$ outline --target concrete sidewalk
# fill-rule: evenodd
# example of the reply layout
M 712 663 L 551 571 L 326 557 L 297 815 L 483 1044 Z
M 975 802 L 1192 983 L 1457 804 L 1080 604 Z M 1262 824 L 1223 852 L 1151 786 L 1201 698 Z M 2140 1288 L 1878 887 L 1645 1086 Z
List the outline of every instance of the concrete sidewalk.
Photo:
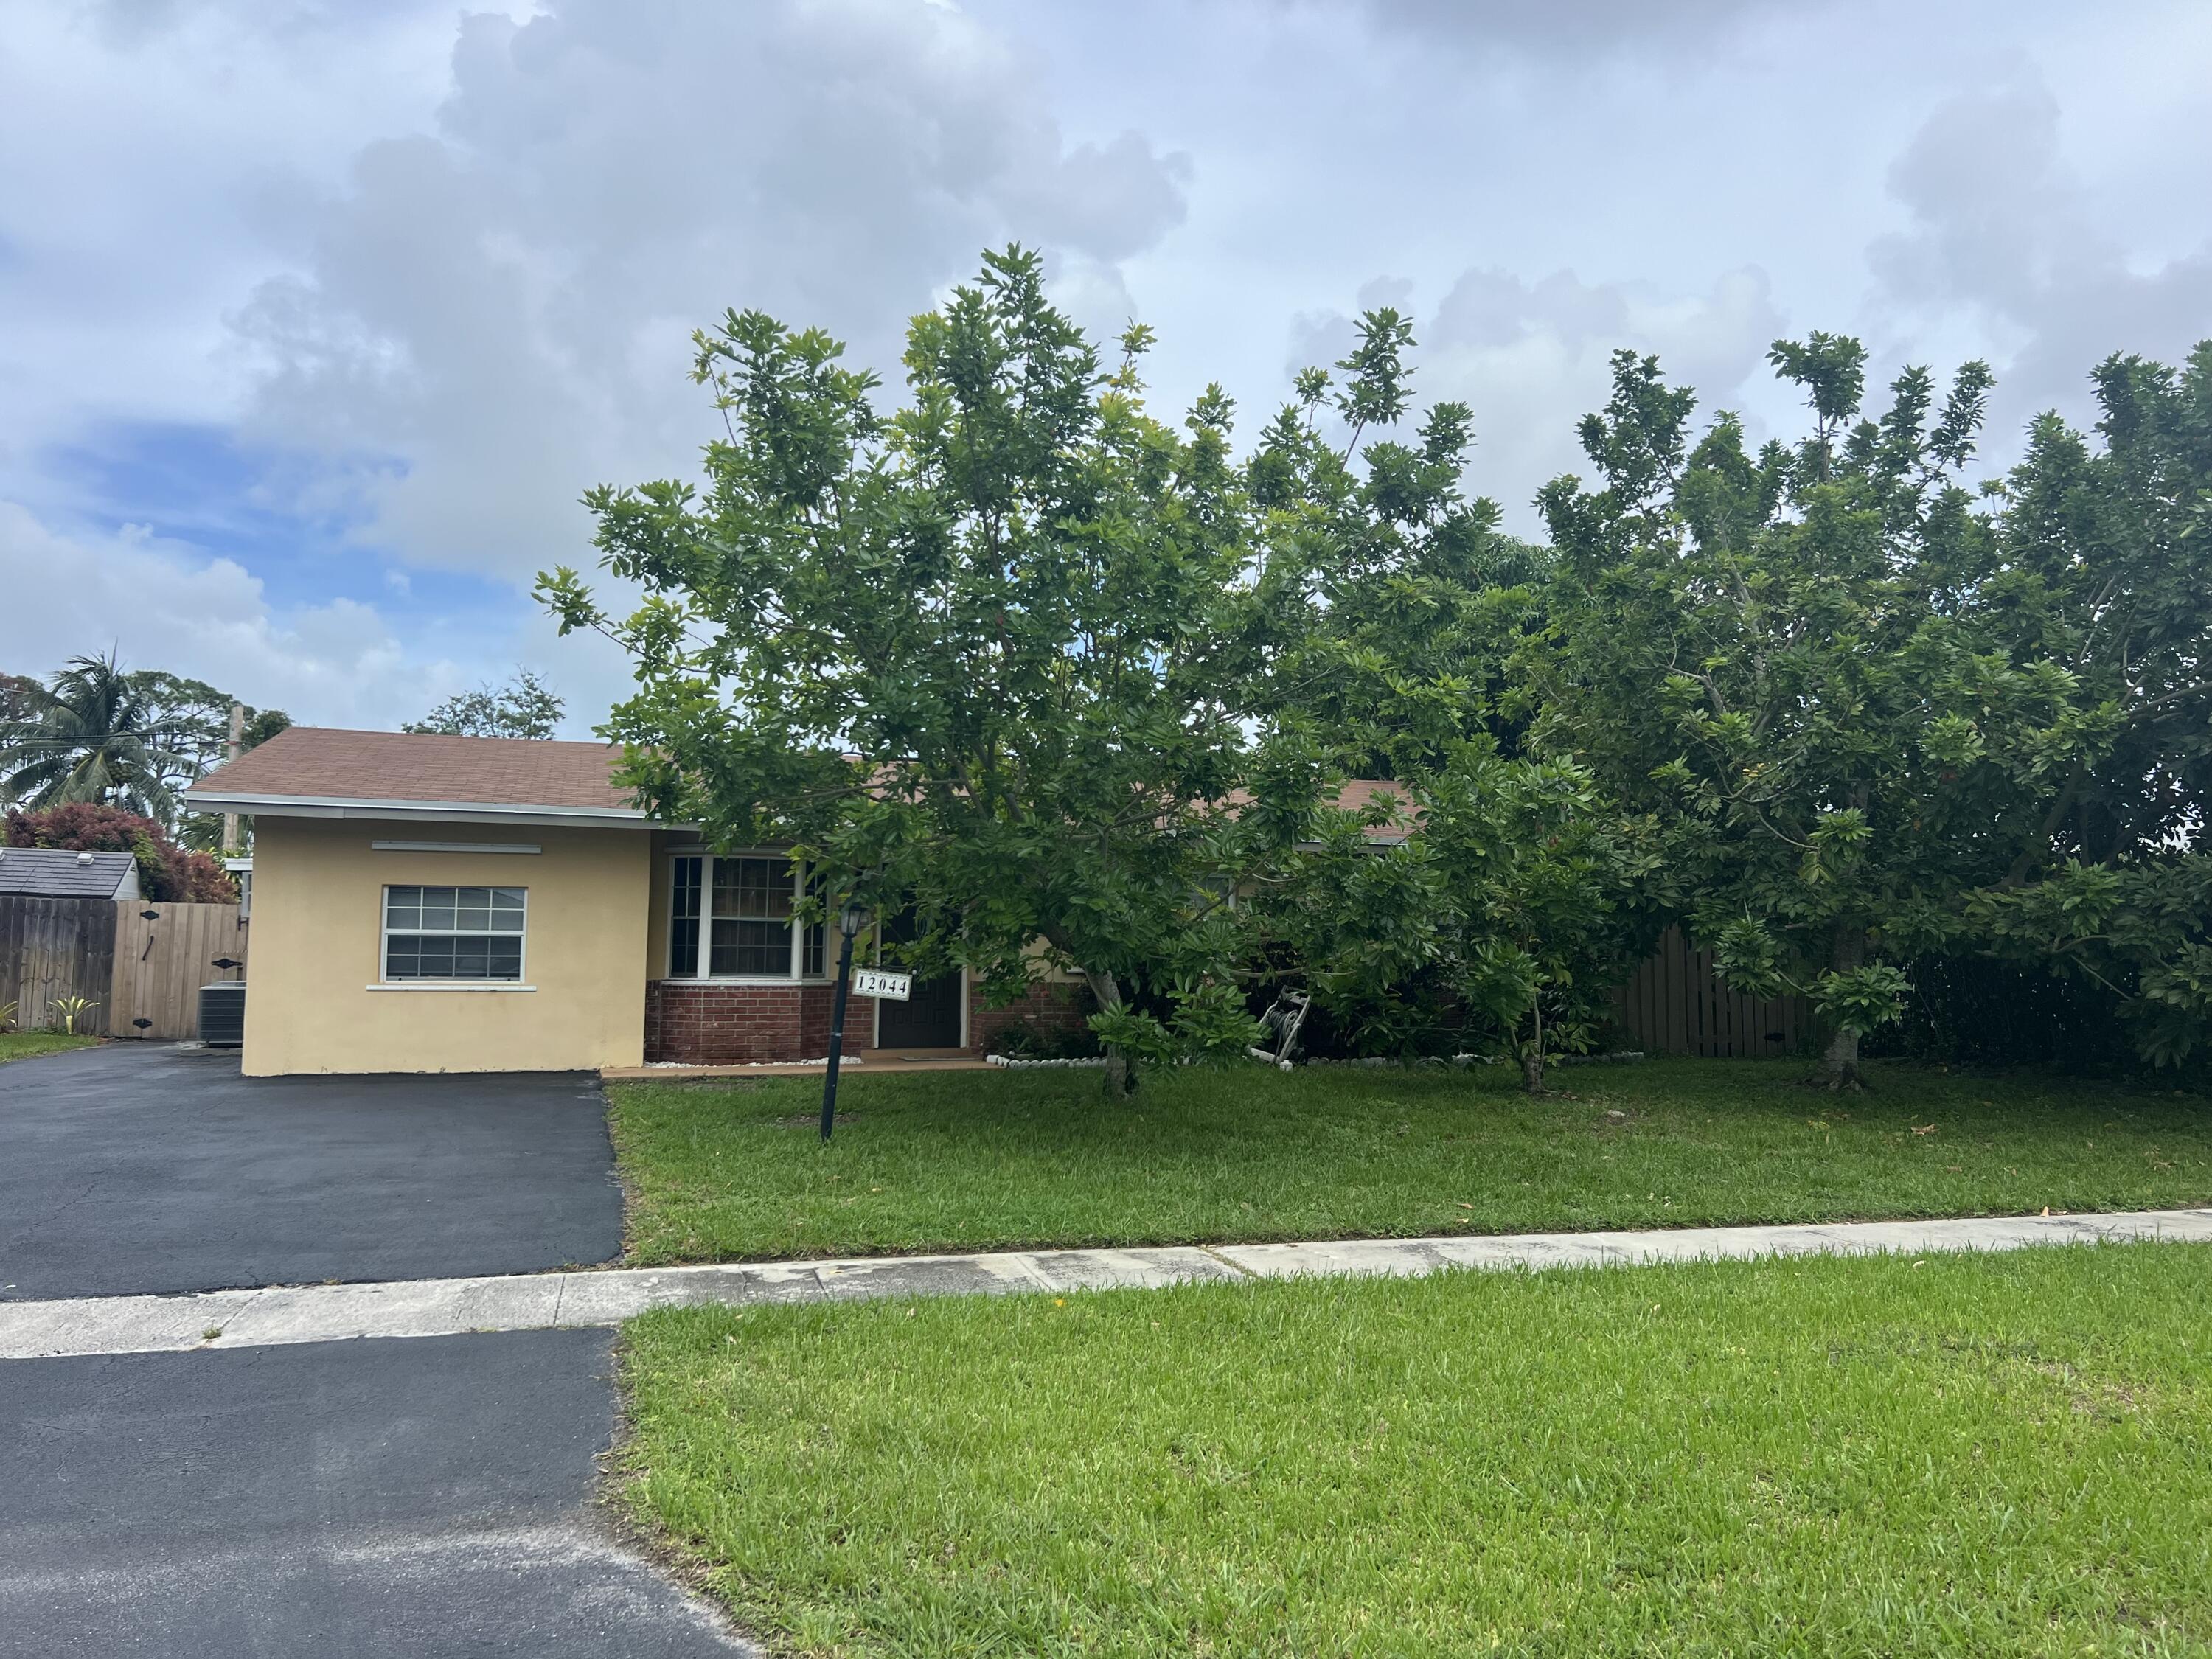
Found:
M 30 1358 L 268 1346 L 350 1339 L 611 1326 L 652 1308 L 1125 1288 L 1314 1274 L 1413 1276 L 1449 1269 L 1534 1269 L 1820 1255 L 1922 1254 L 2127 1241 L 2212 1243 L 2212 1209 L 2083 1215 L 1398 1239 L 801 1261 L 239 1290 L 174 1296 L 126 1296 L 0 1304 L 0 1358 Z

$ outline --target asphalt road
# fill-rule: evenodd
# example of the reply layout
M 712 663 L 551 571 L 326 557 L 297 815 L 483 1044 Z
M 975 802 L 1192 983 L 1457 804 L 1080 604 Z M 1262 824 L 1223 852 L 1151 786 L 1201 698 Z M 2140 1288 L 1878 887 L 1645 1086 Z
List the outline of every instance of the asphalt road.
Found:
M 219 1289 L 258 1285 L 507 1273 L 607 1261 L 619 1252 L 621 1205 L 599 1087 L 585 1074 L 241 1078 L 235 1054 L 129 1042 L 0 1065 L 0 1297 L 24 1298 Z
M 672 1659 L 750 1652 L 705 1607 L 611 1540 L 590 1504 L 596 1464 L 613 1431 L 609 1332 L 561 1331 L 348 1342 L 216 1352 L 0 1363 L 0 1656 L 204 1659 L 511 1655 Z

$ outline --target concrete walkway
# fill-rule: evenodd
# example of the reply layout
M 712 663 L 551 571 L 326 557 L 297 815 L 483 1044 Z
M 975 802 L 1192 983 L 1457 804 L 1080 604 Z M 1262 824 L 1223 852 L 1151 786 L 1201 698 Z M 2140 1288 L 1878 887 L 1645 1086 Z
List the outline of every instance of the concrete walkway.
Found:
M 1289 1278 L 1308 1274 L 1415 1276 L 1447 1269 L 1534 1269 L 1820 1255 L 1919 1254 L 2142 1240 L 2212 1243 L 2212 1209 L 2104 1214 L 1193 1247 L 997 1253 L 620 1269 L 0 1304 L 0 1358 L 33 1358 L 269 1346 L 368 1337 L 427 1337 L 480 1332 L 611 1326 L 653 1307 L 835 1301 L 963 1294 L 1158 1287 L 1183 1282 Z
M 796 1077 L 823 1078 L 827 1060 L 817 1059 L 790 1062 L 757 1062 L 728 1065 L 655 1063 L 641 1066 L 602 1068 L 599 1075 L 602 1082 L 690 1083 Z M 1000 1069 L 979 1054 L 965 1051 L 914 1051 L 869 1049 L 844 1058 L 840 1078 L 939 1073 L 981 1073 Z

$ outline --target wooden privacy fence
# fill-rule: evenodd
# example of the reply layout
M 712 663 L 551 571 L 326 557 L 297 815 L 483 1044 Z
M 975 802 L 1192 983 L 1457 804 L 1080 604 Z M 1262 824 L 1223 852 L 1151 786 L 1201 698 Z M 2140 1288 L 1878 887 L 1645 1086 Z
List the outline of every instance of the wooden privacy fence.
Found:
M 1679 929 L 1669 928 L 1656 951 L 1614 994 L 1616 1018 L 1642 1048 L 1650 1051 L 1717 1057 L 1782 1056 L 1796 1053 L 1814 1032 L 1814 1016 L 1807 998 L 1793 995 L 1762 1000 L 1728 990 L 1716 976 L 1711 951 L 1690 949 Z
M 244 977 L 249 930 L 236 904 L 134 902 L 114 903 L 109 1035 L 179 1040 L 198 1035 L 198 988 L 205 984 Z
M 47 1030 L 58 1023 L 52 1004 L 61 998 L 82 996 L 95 1005 L 77 1019 L 77 1030 L 85 1034 L 172 1040 L 193 1038 L 198 1033 L 198 993 L 201 985 L 243 976 L 249 930 L 235 904 L 183 903 L 0 895 L 0 1005 L 15 1003 L 15 1025 L 21 1030 Z
M 77 1021 L 78 1030 L 96 1035 L 106 1030 L 117 929 L 115 902 L 105 898 L 11 896 L 0 896 L 0 1009 L 14 1002 L 15 1028 L 27 1030 L 42 1030 L 57 1022 L 52 1004 L 60 999 L 81 996 L 98 1004 Z

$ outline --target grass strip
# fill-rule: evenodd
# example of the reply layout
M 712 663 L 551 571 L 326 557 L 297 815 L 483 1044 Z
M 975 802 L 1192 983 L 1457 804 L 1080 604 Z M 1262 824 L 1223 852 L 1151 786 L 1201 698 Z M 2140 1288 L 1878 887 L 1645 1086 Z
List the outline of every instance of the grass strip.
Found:
M 826 1149 L 816 1139 L 818 1082 L 775 1079 L 728 1086 L 629 1083 L 611 1087 L 613 1132 L 630 1204 L 629 1255 L 642 1265 L 761 1257 L 1876 1218 L 2186 1206 L 2212 1201 L 2212 1105 L 2203 1096 L 2026 1075 L 1992 1077 L 1899 1064 L 1873 1066 L 1874 1091 L 1841 1097 L 1806 1087 L 1803 1062 L 1662 1060 L 1561 1071 L 1562 1093 L 1531 1100 L 1503 1072 L 1189 1070 L 1152 1079 L 1132 1102 L 1105 1101 L 1092 1074 L 1069 1072 L 850 1077 L 840 1100 L 853 1114 Z
M 0 1063 L 63 1050 L 94 1046 L 100 1040 L 92 1036 L 31 1031 L 27 1032 L 0 1032 Z
M 1737 1263 L 1387 1281 L 1314 1280 L 921 1303 L 653 1312 L 627 1328 L 622 1365 L 634 1431 L 623 1457 L 626 1500 L 697 1564 L 741 1620 L 781 1649 L 811 1655 L 2184 1655 L 2212 1646 L 2212 1249 L 2156 1244 L 2035 1249 L 2003 1256 Z

